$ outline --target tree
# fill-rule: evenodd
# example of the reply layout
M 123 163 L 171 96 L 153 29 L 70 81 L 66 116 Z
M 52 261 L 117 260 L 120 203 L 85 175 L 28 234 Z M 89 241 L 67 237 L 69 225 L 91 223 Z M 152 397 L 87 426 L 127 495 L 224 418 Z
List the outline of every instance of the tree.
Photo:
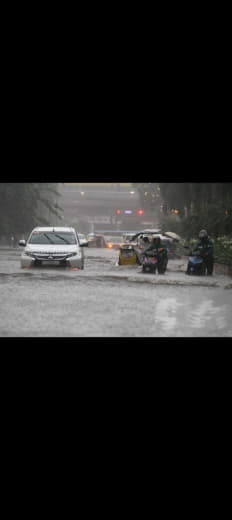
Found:
M 60 213 L 62 209 L 57 202 L 59 195 L 57 184 L 53 183 L 0 183 L 0 237 L 8 237 L 10 234 L 18 236 L 29 232 L 34 227 L 38 225 L 49 225 L 49 215 L 54 215 L 60 219 Z
M 133 187 L 134 185 L 138 191 L 140 197 L 140 201 L 141 205 L 145 210 L 157 212 L 159 210 L 160 202 L 160 191 L 159 184 L 157 183 L 133 183 Z
M 48 225 L 48 224 L 52 225 L 57 223 L 56 221 L 61 219 L 61 215 L 62 209 L 58 203 L 58 199 L 60 196 L 58 189 L 57 183 L 40 183 L 36 185 L 38 189 L 37 194 L 38 198 L 37 203 L 37 209 L 36 216 L 38 220 L 38 226 L 43 224 Z M 56 222 L 52 222 L 53 220 Z
M 232 183 L 160 183 L 160 191 L 162 200 L 163 212 L 161 223 L 165 228 L 168 227 L 170 231 L 174 231 L 188 238 L 198 235 L 200 228 L 206 228 L 210 234 L 216 238 L 218 235 L 229 235 L 232 231 Z M 176 221 L 172 217 L 171 209 L 179 209 L 180 220 Z
M 198 211 L 206 207 L 207 205 L 219 202 L 225 203 L 230 201 L 232 197 L 232 183 L 160 183 L 160 189 L 163 201 L 169 209 L 176 207 L 180 210 L 180 214 L 183 216 L 189 215 L 195 211 Z

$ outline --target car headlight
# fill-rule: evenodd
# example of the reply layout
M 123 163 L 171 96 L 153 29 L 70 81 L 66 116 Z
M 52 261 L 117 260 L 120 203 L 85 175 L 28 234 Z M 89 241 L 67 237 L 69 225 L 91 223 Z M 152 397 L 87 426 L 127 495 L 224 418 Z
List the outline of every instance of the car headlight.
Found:
M 78 250 L 77 252 L 75 252 L 68 254 L 66 258 L 68 258 L 76 256 L 81 256 L 81 254 Z
M 25 251 L 24 253 L 27 257 L 28 256 L 32 258 L 35 258 L 34 254 L 30 252 Z

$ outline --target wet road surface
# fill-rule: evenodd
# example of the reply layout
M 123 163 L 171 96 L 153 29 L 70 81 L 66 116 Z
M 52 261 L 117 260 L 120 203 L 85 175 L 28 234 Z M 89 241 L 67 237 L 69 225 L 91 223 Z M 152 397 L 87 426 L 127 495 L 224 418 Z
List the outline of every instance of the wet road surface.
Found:
M 20 259 L 21 249 L 8 249 L 0 248 L 0 337 L 9 337 L 137 337 L 232 337 L 232 331 L 232 282 L 231 278 L 223 275 L 215 275 L 211 277 L 190 277 L 185 275 L 187 259 L 169 260 L 167 272 L 162 276 L 141 273 L 141 266 L 117 266 L 118 252 L 105 249 L 85 248 L 85 270 L 79 271 L 57 268 L 41 268 L 25 270 L 20 269 Z

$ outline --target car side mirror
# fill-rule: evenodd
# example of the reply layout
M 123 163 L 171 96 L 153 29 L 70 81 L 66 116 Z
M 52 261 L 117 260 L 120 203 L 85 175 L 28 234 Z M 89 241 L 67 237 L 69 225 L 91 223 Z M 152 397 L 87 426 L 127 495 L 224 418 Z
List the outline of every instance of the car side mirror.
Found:
M 25 240 L 21 240 L 18 242 L 19 246 L 25 247 L 26 245 L 26 241 Z
M 88 241 L 83 241 L 80 243 L 80 247 L 88 247 L 89 245 Z

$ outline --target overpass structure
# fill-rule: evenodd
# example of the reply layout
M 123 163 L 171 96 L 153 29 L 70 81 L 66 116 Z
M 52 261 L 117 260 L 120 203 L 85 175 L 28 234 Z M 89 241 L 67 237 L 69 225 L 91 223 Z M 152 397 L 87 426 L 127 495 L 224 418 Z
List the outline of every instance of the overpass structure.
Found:
M 146 213 L 141 206 L 140 196 L 137 190 L 132 184 L 128 183 L 64 183 L 60 185 L 59 190 L 61 195 L 59 203 L 63 208 L 64 213 L 63 218 L 64 225 L 72 225 L 79 228 L 79 231 L 85 232 L 88 227 L 90 232 L 100 228 L 120 230 L 141 229 L 145 227 L 153 227 L 157 225 L 157 219 L 152 215 Z M 86 229 L 80 229 L 81 227 Z

